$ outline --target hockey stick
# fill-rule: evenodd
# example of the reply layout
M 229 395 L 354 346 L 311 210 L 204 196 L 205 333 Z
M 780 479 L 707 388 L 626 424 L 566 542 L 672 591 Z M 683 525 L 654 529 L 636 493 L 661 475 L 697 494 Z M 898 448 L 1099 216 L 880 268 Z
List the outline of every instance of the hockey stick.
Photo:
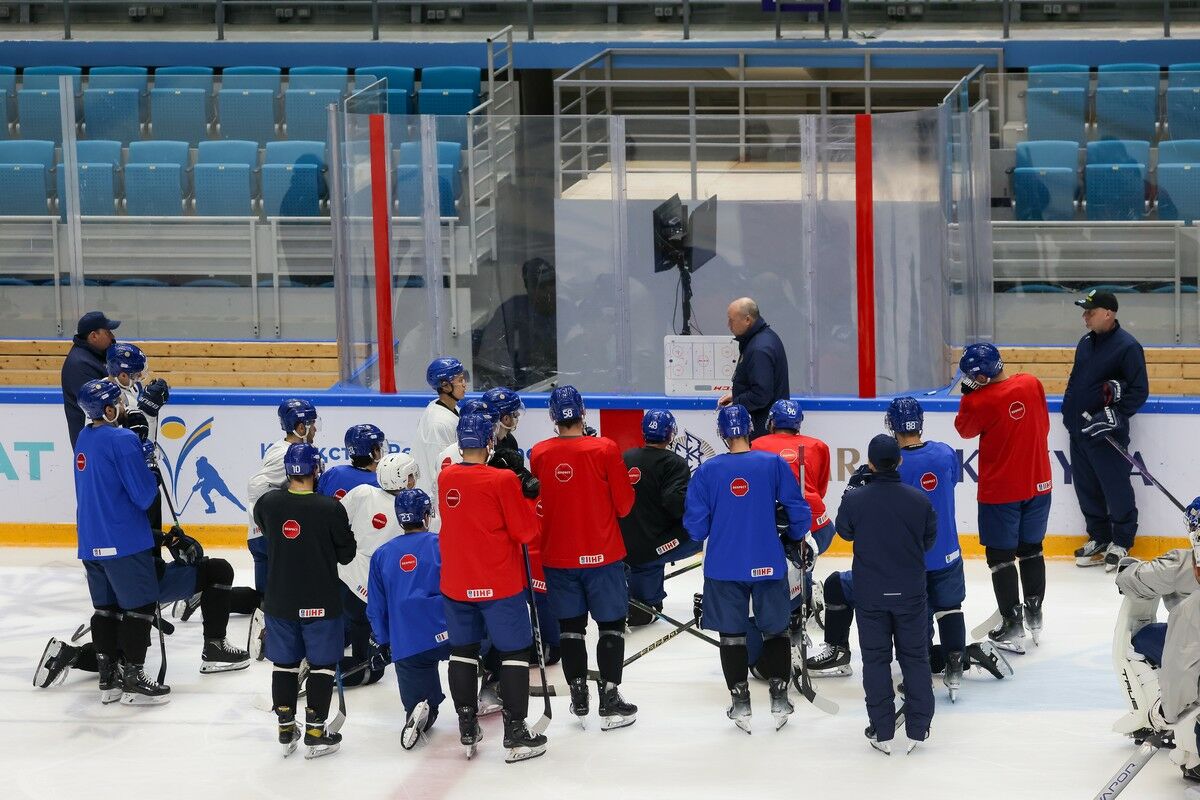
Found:
M 999 625 L 1003 618 L 999 610 L 997 610 L 983 622 L 971 630 L 970 634 L 973 640 L 982 639 L 990 630 Z
M 522 545 L 522 551 L 527 582 L 527 601 L 529 605 L 532 634 L 536 654 L 544 700 L 543 716 L 530 728 L 534 735 L 543 734 L 548 727 L 552 717 L 552 711 L 547 684 L 545 665 L 545 657 L 542 641 L 536 599 L 534 592 L 531 564 L 529 550 L 527 545 Z
M 816 693 L 812 686 L 807 666 L 807 646 L 802 622 L 801 626 L 799 647 L 800 651 L 800 665 L 798 669 L 793 669 L 792 682 L 795 687 L 808 702 L 825 713 L 835 715 L 840 711 L 840 707 L 834 702 Z M 800 583 L 800 591 L 801 609 L 807 605 L 807 580 L 802 576 Z
M 1164 487 L 1147 469 L 1144 464 L 1139 463 L 1126 449 L 1113 439 L 1111 435 L 1106 434 L 1104 438 L 1120 455 L 1144 477 L 1154 485 L 1176 506 L 1178 510 L 1186 514 L 1188 509 Z
M 1147 737 L 1146 741 L 1125 763 L 1096 795 L 1094 800 L 1112 800 L 1120 795 L 1128 784 L 1153 757 L 1161 749 L 1174 747 L 1173 743 L 1168 741 L 1163 732 L 1156 732 Z
M 195 495 L 197 489 L 194 487 L 183 505 L 179 508 L 179 513 L 182 513 L 186 511 L 186 508 L 190 501 Z
M 672 578 L 690 571 L 703 565 L 703 560 L 699 560 L 693 563 L 677 569 L 663 576 L 665 580 Z
M 161 615 L 156 615 L 155 619 L 152 625 L 167 635 L 173 635 L 175 631 L 174 625 L 170 622 L 161 618 Z M 70 638 L 70 642 L 74 643 L 91 631 L 91 622 L 79 625 Z
M 343 725 L 346 719 L 346 707 L 344 693 L 343 679 L 340 664 L 335 667 L 335 681 L 338 697 L 338 710 L 333 720 L 328 723 L 325 730 L 329 733 L 337 733 Z
M 167 659 L 165 649 L 165 642 L 161 614 L 161 608 L 156 602 L 153 622 L 158 629 L 158 636 L 160 644 L 160 651 L 161 659 L 160 666 L 157 678 L 157 682 L 160 686 L 164 684 L 167 667 Z
M 715 646 L 720 647 L 719 641 L 696 630 L 691 626 L 685 624 L 633 598 L 629 598 L 629 604 L 633 607 L 662 620 L 680 629 L 684 630 L 693 636 Z

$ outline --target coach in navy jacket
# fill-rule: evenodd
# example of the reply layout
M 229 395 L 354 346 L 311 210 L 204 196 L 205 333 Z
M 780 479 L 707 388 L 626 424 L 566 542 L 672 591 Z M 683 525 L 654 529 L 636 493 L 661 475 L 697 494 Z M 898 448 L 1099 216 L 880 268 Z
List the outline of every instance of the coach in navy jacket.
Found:
M 91 380 L 105 378 L 107 374 L 105 353 L 107 349 L 117 341 L 112 331 L 119 327 L 121 321 L 108 319 L 104 313 L 99 311 L 89 311 L 79 319 L 72 346 L 61 368 L 61 385 L 71 445 L 73 450 L 79 434 L 86 422 L 83 412 L 78 405 L 77 393 L 84 384 Z
M 776 400 L 790 398 L 788 364 L 782 341 L 761 316 L 757 303 L 749 297 L 734 300 L 727 309 L 728 326 L 738 342 L 740 356 L 732 378 L 732 391 L 720 399 L 719 405 L 741 404 L 749 411 L 752 423 L 751 440 L 767 433 L 766 425 L 769 409 Z
M 897 470 L 901 460 L 901 450 L 893 437 L 881 433 L 871 441 L 868 449 L 869 473 L 860 488 L 847 488 L 836 518 L 837 533 L 853 544 L 852 572 L 868 715 L 879 742 L 892 739 L 895 725 L 894 694 L 890 675 L 893 642 L 907 691 L 906 731 L 910 740 L 919 741 L 927 739 L 934 703 L 929 661 L 926 607 L 925 552 L 934 546 L 937 536 L 937 514 L 923 491 L 903 483 Z

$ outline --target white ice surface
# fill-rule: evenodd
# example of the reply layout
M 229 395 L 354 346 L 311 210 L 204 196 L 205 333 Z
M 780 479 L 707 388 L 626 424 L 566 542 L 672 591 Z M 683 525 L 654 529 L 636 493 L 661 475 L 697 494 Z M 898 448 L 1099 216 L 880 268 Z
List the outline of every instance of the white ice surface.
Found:
M 641 709 L 633 727 L 601 733 L 594 710 L 585 731 L 568 715 L 566 699 L 556 699 L 547 755 L 521 765 L 502 762 L 500 716 L 485 717 L 479 753 L 468 763 L 458 743 L 453 708 L 444 702 L 430 741 L 410 753 L 398 746 L 403 714 L 391 669 L 379 685 L 347 691 L 348 715 L 342 752 L 321 760 L 280 759 L 272 716 L 254 707 L 269 700 L 270 665 L 258 662 L 242 673 L 199 675 L 200 615 L 168 637 L 170 704 L 138 708 L 99 704 L 93 675 L 74 671 L 62 685 L 43 691 L 30 687 L 34 665 L 49 635 L 67 638 L 90 613 L 82 569 L 69 550 L 4 550 L 0 574 L 0 716 L 4 732 L 0 793 L 6 798 L 267 798 L 467 798 L 471 800 L 577 798 L 764 798 L 781 797 L 982 799 L 1092 798 L 1135 748 L 1109 728 L 1125 707 L 1110 661 L 1112 628 L 1119 601 L 1110 575 L 1060 562 L 1049 564 L 1044 640 L 1026 656 L 1012 656 L 1016 676 L 1003 681 L 977 676 L 966 679 L 958 702 L 952 705 L 938 679 L 932 738 L 913 754 L 886 757 L 871 750 L 862 735 L 866 722 L 856 656 L 854 677 L 819 681 L 816 688 L 842 705 L 841 715 L 829 718 L 793 695 L 798 710 L 784 730 L 773 732 L 764 684 L 753 684 L 754 734 L 748 737 L 724 717 L 726 694 L 715 647 L 683 634 L 626 669 L 623 693 Z M 1182 798 L 1185 786 L 1176 767 L 1160 752 L 1123 793 L 1125 800 Z M 979 623 L 995 608 L 988 573 L 982 561 L 968 561 L 967 628 Z M 686 620 L 701 579 L 698 570 L 669 581 L 666 613 Z M 627 637 L 629 654 L 670 629 L 659 622 Z M 222 553 L 235 564 L 240 583 L 251 579 L 249 556 L 243 552 Z M 847 567 L 848 559 L 826 558 L 818 566 L 818 576 Z M 245 637 L 246 617 L 232 618 L 230 639 Z M 531 723 L 541 713 L 541 699 L 531 698 Z M 147 672 L 157 670 L 157 639 Z M 550 679 L 563 681 L 556 666 Z

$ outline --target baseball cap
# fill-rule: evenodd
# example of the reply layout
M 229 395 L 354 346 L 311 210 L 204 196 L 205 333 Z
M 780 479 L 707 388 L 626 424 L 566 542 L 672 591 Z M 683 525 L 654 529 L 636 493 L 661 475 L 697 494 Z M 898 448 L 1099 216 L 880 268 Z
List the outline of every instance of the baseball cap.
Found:
M 1084 309 L 1104 308 L 1116 312 L 1118 309 L 1118 301 L 1114 294 L 1107 292 L 1093 290 L 1088 292 L 1083 299 L 1074 301 L 1076 305 Z
M 108 319 L 104 313 L 100 311 L 89 311 L 80 318 L 77 325 L 77 334 L 83 338 L 93 331 L 104 329 L 115 330 L 121 325 L 120 321 Z
M 868 448 L 868 460 L 878 470 L 887 470 L 894 469 L 899 463 L 901 459 L 901 454 L 899 446 L 894 437 L 886 434 L 879 434 L 872 439 Z

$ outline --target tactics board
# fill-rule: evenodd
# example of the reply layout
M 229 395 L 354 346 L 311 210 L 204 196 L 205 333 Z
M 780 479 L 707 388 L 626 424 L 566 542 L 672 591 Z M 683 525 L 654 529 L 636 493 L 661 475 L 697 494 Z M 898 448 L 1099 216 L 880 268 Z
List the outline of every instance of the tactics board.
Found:
M 740 354 L 736 341 L 732 336 L 683 335 L 669 335 L 664 337 L 664 358 L 665 394 L 669 396 L 722 395 L 730 391 L 733 373 Z

